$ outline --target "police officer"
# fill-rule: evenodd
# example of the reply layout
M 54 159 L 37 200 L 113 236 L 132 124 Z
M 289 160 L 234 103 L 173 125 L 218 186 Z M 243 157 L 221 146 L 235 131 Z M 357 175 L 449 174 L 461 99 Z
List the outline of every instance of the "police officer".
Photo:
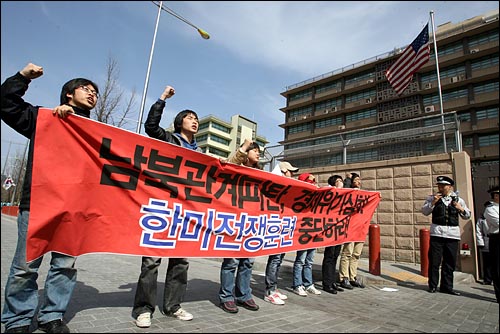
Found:
M 453 289 L 453 273 L 455 269 L 460 238 L 459 216 L 463 219 L 468 219 L 472 216 L 463 199 L 453 190 L 454 182 L 450 177 L 444 176 L 438 176 L 436 182 L 438 189 L 437 193 L 429 196 L 426 200 L 422 208 L 422 213 L 427 216 L 432 214 L 432 223 L 430 229 L 429 266 L 428 291 L 431 293 L 436 293 L 439 280 L 439 268 L 441 267 L 440 292 L 459 296 L 461 294 Z

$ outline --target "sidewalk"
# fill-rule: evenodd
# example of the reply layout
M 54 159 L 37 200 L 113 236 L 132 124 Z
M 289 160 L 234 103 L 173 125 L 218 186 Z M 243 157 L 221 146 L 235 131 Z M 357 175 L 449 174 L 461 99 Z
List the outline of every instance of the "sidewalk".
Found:
M 402 285 L 423 285 L 427 288 L 427 277 L 420 275 L 421 269 L 419 264 L 416 265 L 407 263 L 397 263 L 386 261 L 381 261 L 380 271 L 381 275 L 374 275 L 369 272 L 369 260 L 366 258 L 360 258 L 358 266 L 358 276 L 365 285 L 387 286 Z M 288 275 L 292 278 L 293 266 L 296 252 L 290 252 L 286 254 L 280 269 L 280 275 Z M 473 275 L 466 273 L 454 271 L 454 284 L 469 284 L 476 283 Z M 314 279 L 322 277 L 321 266 L 323 259 L 323 253 L 316 252 L 314 257 L 313 274 Z M 260 257 L 255 260 L 254 269 L 265 272 L 267 257 Z M 316 284 L 321 284 L 321 281 L 316 281 Z M 340 258 L 337 262 L 337 270 Z
M 326 293 L 302 297 L 287 291 L 288 297 L 284 306 L 271 305 L 263 300 L 265 287 L 264 276 L 267 256 L 257 258 L 253 272 L 251 284 L 253 297 L 261 310 L 254 312 L 241 308 L 237 314 L 229 314 L 219 308 L 218 296 L 221 260 L 217 259 L 195 258 L 190 259 L 188 288 L 182 307 L 194 315 L 193 321 L 182 321 L 162 315 L 157 307 L 153 316 L 151 328 L 138 329 L 130 316 L 142 257 L 111 254 L 87 254 L 78 258 L 76 264 L 78 271 L 77 284 L 64 319 L 72 333 L 290 333 L 372 332 L 387 333 L 425 333 L 432 332 L 499 333 L 499 306 L 496 302 L 492 286 L 486 286 L 460 279 L 454 287 L 463 294 L 459 297 L 439 293 L 431 294 L 427 292 L 426 279 L 418 275 L 420 267 L 382 262 L 382 276 L 374 276 L 368 273 L 368 260 L 361 260 L 359 274 L 367 285 L 365 289 L 357 288 L 334 295 Z M 7 277 L 16 245 L 17 233 L 16 217 L 1 215 L 1 263 L 2 307 Z M 292 267 L 295 254 L 291 252 L 285 256 L 278 285 L 285 293 L 292 283 Z M 158 276 L 158 300 L 161 304 L 168 258 L 163 260 Z M 39 271 L 39 293 L 43 292 L 50 256 L 45 256 Z M 313 274 L 318 288 L 321 289 L 320 273 L 322 254 L 317 253 Z M 33 325 L 34 333 L 42 333 Z M 2 324 L 1 331 L 6 331 Z

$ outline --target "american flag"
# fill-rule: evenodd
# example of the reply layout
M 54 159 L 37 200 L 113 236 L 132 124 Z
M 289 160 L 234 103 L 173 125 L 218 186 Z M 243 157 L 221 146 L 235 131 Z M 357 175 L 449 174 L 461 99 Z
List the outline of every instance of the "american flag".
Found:
M 386 72 L 386 76 L 394 91 L 400 96 L 413 78 L 413 74 L 417 71 L 429 60 L 430 54 L 430 49 L 428 27 L 428 23 L 417 37 L 404 51 L 398 59 Z

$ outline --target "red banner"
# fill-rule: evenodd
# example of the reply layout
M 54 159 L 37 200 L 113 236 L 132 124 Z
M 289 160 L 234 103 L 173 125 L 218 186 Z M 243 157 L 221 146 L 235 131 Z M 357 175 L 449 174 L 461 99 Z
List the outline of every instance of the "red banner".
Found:
M 30 219 L 28 233 L 27 259 L 32 260 L 51 250 L 74 256 L 90 253 L 110 253 L 164 257 L 253 257 L 365 240 L 371 218 L 381 198 L 378 192 L 351 189 L 319 188 L 307 183 L 273 174 L 269 172 L 222 162 L 217 158 L 74 115 L 63 119 L 54 117 L 50 109 L 39 109 L 35 142 Z

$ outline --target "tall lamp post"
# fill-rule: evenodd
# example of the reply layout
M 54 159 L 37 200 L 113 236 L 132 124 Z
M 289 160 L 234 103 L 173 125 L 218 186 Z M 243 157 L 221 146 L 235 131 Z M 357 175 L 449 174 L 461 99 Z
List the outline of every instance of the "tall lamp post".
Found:
M 155 3 L 158 7 L 158 11 L 154 33 L 150 53 L 147 71 L 143 92 L 138 120 L 137 123 L 136 133 L 140 133 L 140 129 L 142 124 L 142 120 L 143 116 L 146 97 L 148 88 L 149 80 L 150 73 L 154 50 L 157 32 L 159 24 L 160 16 L 162 10 L 164 10 L 168 13 L 189 25 L 193 27 L 198 31 L 202 38 L 206 39 L 210 38 L 209 34 L 205 31 L 197 27 L 193 24 L 168 8 L 163 6 L 163 1 L 159 1 L 159 4 Z

